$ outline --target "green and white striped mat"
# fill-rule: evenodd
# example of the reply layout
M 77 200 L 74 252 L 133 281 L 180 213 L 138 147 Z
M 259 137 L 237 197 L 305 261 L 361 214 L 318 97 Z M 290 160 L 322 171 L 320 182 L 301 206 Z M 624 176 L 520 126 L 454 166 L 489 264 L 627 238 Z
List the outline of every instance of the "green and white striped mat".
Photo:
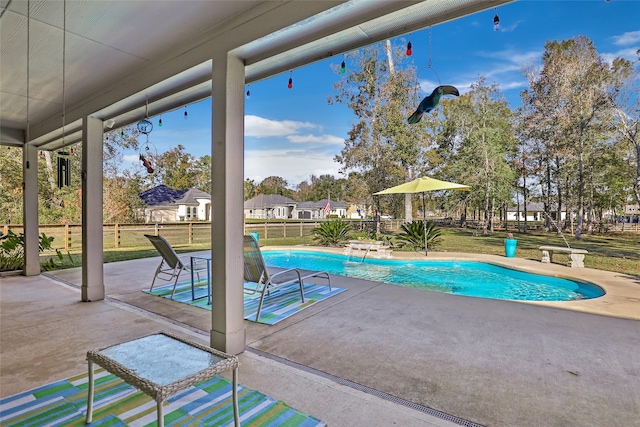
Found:
M 338 288 L 334 287 L 330 290 L 328 286 L 304 283 L 305 303 L 301 301 L 298 283 L 293 283 L 273 290 L 265 297 L 259 321 L 261 323 L 272 325 L 316 303 L 338 294 L 346 290 L 345 288 Z M 195 291 L 196 300 L 192 300 L 191 281 L 178 282 L 173 300 L 201 308 L 211 310 L 211 305 L 207 303 L 207 290 L 206 281 L 196 282 Z M 259 302 L 259 294 L 250 295 L 245 293 L 244 302 L 244 318 L 254 322 Z M 170 299 L 173 288 L 172 284 L 152 289 L 151 294 Z M 149 293 L 148 289 L 142 292 Z
M 87 373 L 56 382 L 16 395 L 0 399 L 0 426 L 12 427 L 85 426 L 85 422 L 88 388 L 88 378 Z M 198 426 L 233 426 L 232 386 L 229 380 L 218 376 L 171 396 L 165 403 L 165 426 L 193 427 Z M 95 373 L 95 394 L 92 426 L 126 426 L 137 427 L 157 425 L 156 401 L 113 375 L 96 366 Z M 291 427 L 304 427 L 327 426 L 324 422 L 296 410 L 285 404 L 261 393 L 238 385 L 238 396 L 241 426 L 246 427 L 250 426 Z

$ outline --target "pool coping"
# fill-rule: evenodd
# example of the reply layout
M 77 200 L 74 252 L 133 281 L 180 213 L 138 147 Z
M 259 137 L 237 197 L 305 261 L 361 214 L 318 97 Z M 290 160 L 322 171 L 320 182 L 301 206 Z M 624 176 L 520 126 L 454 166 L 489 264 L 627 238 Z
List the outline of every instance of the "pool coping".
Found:
M 591 283 L 603 288 L 606 293 L 600 297 L 590 299 L 569 301 L 538 301 L 504 300 L 528 304 L 538 305 L 606 316 L 636 320 L 640 320 L 640 278 L 625 274 L 589 268 L 573 268 L 555 263 L 545 263 L 527 258 L 507 258 L 503 256 L 483 254 L 463 253 L 430 251 L 427 257 L 423 253 L 407 252 L 393 253 L 390 258 L 382 259 L 411 260 L 427 260 L 478 261 L 526 272 Z M 276 250 L 294 250 L 323 252 L 344 255 L 344 249 L 315 246 L 302 245 L 298 246 L 265 246 L 260 249 L 265 251 Z

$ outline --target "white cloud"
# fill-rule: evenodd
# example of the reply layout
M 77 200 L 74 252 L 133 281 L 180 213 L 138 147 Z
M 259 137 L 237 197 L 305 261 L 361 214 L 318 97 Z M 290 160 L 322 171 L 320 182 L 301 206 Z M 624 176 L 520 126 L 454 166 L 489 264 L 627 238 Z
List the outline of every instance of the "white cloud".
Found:
M 123 156 L 123 163 L 126 162 L 133 164 L 137 164 L 135 163 L 139 161 L 139 154 L 129 154 Z
M 623 46 L 640 43 L 640 30 L 636 31 L 626 32 L 621 35 L 611 37 L 615 45 Z
M 306 135 L 291 135 L 287 136 L 287 140 L 292 143 L 307 143 L 330 144 L 340 144 L 344 143 L 344 139 L 337 136 L 331 135 L 316 135 L 308 134 Z
M 308 122 L 303 122 L 287 120 L 279 121 L 265 118 L 253 115 L 245 115 L 245 136 L 250 136 L 259 138 L 263 137 L 286 136 L 296 134 L 298 133 L 300 129 L 312 129 L 319 128 L 318 125 Z
M 599 56 L 608 63 L 611 64 L 615 58 L 621 58 L 626 59 L 632 62 L 637 59 L 638 55 L 638 48 L 633 47 L 619 50 L 615 52 L 609 53 L 603 53 Z
M 333 159 L 334 154 L 329 152 L 321 153 L 304 150 L 252 150 L 245 151 L 244 162 L 245 178 L 252 179 L 258 183 L 268 176 L 282 176 L 292 187 L 305 180 L 308 180 L 311 175 L 330 174 L 338 177 L 339 164 L 335 163 Z

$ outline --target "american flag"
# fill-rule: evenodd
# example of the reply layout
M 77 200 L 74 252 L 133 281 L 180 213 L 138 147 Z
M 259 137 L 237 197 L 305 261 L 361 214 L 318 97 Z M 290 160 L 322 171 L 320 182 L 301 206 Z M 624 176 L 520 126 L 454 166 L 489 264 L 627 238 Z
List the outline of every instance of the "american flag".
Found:
M 330 200 L 328 199 L 324 207 L 325 216 L 326 214 L 327 216 L 330 212 L 331 207 L 330 204 Z

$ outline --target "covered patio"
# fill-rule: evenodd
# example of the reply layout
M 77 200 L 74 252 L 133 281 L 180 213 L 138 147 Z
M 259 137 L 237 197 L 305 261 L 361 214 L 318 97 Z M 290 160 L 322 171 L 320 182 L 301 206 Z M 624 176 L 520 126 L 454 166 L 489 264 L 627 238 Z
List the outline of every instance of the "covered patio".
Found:
M 430 1 L 193 1 L 104 2 L 4 0 L 2 4 L 0 143 L 23 148 L 25 275 L 0 277 L 0 398 L 84 372 L 86 351 L 164 329 L 240 357 L 240 383 L 275 397 L 334 426 L 515 425 L 636 425 L 640 416 L 640 330 L 637 280 L 588 269 L 583 273 L 634 291 L 585 308 L 577 303 L 574 309 L 454 296 L 338 277 L 335 282 L 349 291 L 274 326 L 255 324 L 242 319 L 242 212 L 244 85 L 350 50 L 503 4 L 509 1 L 438 0 Z M 140 291 L 149 286 L 158 258 L 103 264 L 102 207 L 102 149 L 104 132 L 141 120 L 212 96 L 212 232 L 213 306 L 211 312 L 150 296 Z M 83 252 L 82 268 L 41 275 L 38 254 L 37 163 L 38 150 L 55 150 L 82 142 Z M 525 268 L 537 268 L 538 261 L 522 260 Z M 562 266 L 544 266 L 546 272 Z
M 212 312 L 209 343 L 213 348 L 238 355 L 246 347 L 242 312 L 242 216 L 237 214 L 243 207 L 244 85 L 392 37 L 510 2 L 506 0 L 475 1 L 471 0 L 390 1 L 365 0 L 277 1 L 152 1 L 146 2 L 16 1 L 2 1 L 0 143 L 23 148 L 23 220 L 25 239 L 25 276 L 39 275 L 38 242 L 38 150 L 56 150 L 78 143 L 82 143 L 82 302 L 100 301 L 106 297 L 102 250 L 103 137 L 106 130 L 119 128 L 212 96 L 212 239 L 213 297 L 215 308 Z
M 433 259 L 472 259 L 560 276 L 572 275 L 605 286 L 608 295 L 594 300 L 547 303 L 526 303 L 466 297 L 334 276 L 332 282 L 348 291 L 313 306 L 273 326 L 245 321 L 247 348 L 240 356 L 239 383 L 267 394 L 332 425 L 366 426 L 379 425 L 427 426 L 476 425 L 522 426 L 635 425 L 640 416 L 640 356 L 636 350 L 640 344 L 640 284 L 635 278 L 586 268 L 579 270 L 517 258 L 430 253 Z M 29 277 L 2 277 L 0 315 L 2 397 L 86 371 L 85 351 L 164 329 L 206 344 L 211 314 L 205 310 L 146 294 L 159 257 L 105 264 L 106 299 L 92 304 L 79 303 L 82 276 L 79 268 Z

